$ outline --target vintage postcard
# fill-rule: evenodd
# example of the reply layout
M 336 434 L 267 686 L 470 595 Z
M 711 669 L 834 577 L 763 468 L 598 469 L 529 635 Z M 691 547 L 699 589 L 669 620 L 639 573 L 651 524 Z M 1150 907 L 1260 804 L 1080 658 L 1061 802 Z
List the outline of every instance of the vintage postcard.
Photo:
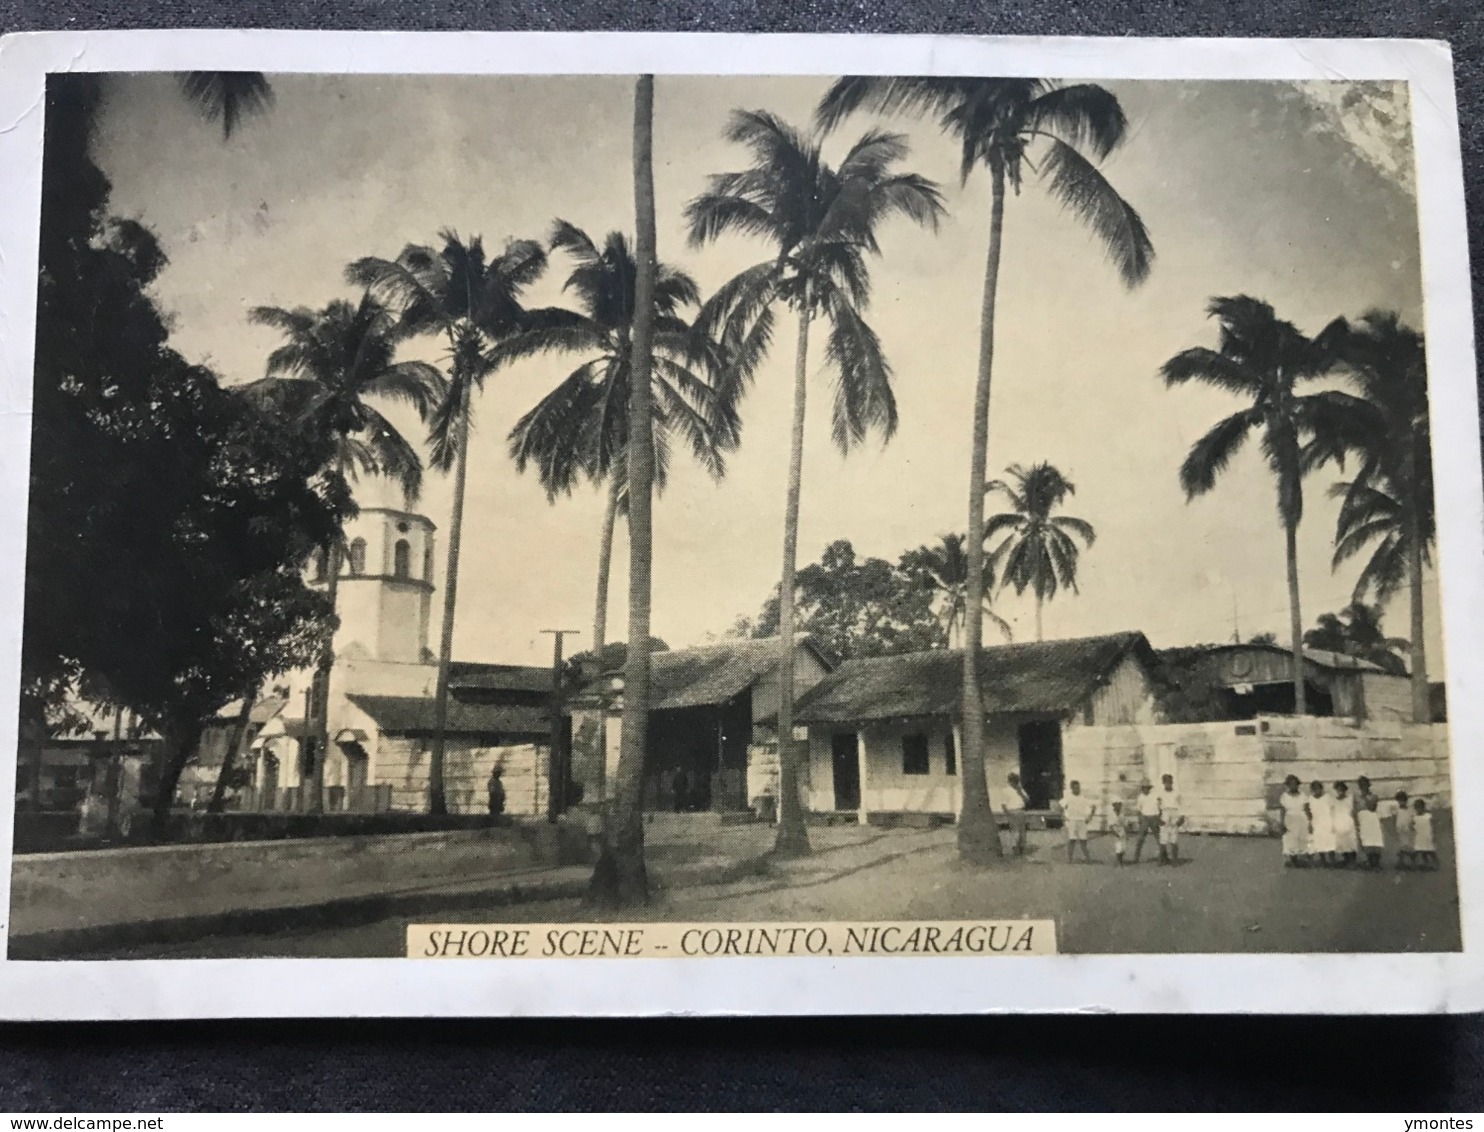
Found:
M 4 365 L 0 828 L 5 844 L 3 1017 L 1121 1011 L 1457 1011 L 1484 1007 L 1481 729 L 1481 476 L 1459 138 L 1448 47 L 1434 43 L 166 32 L 22 36 L 0 41 L 0 299 Z

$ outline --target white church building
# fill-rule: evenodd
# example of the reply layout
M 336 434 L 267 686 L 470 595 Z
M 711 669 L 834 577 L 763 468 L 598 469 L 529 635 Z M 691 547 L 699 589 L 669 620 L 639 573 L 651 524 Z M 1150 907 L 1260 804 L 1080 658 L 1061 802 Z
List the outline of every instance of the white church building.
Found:
M 429 792 L 429 757 L 433 736 L 437 663 L 428 643 L 434 623 L 436 525 L 408 508 L 391 484 L 363 480 L 357 493 L 362 500 L 358 515 L 346 525 L 342 567 L 337 589 L 338 626 L 328 697 L 329 748 L 324 761 L 325 809 L 341 811 L 426 810 Z M 444 783 L 449 812 L 486 812 L 491 769 L 501 767 L 508 813 L 535 814 L 546 812 L 551 672 L 545 668 L 457 661 L 452 665 L 446 725 Z M 291 673 L 255 709 L 250 749 L 252 786 L 239 796 L 238 809 L 293 810 L 304 808 L 306 715 L 313 671 Z M 310 583 L 322 589 L 328 582 L 322 554 L 308 565 Z M 205 757 L 202 769 L 221 760 Z

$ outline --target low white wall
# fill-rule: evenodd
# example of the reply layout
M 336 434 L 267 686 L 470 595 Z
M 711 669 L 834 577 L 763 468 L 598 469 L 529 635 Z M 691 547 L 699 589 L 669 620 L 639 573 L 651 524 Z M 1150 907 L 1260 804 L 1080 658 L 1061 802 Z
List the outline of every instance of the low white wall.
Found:
M 10 934 L 14 935 L 328 900 L 394 884 L 459 880 L 537 865 L 537 836 L 509 826 L 483 830 L 161 846 L 18 855 L 13 862 Z

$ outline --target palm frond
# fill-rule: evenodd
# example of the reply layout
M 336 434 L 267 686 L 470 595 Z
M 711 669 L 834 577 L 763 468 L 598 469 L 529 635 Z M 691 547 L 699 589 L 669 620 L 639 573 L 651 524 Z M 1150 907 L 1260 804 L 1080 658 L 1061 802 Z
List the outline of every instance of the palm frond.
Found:
M 1121 197 L 1098 169 L 1071 146 L 1059 140 L 1051 140 L 1041 164 L 1041 172 L 1049 190 L 1070 211 L 1091 228 L 1102 242 L 1109 257 L 1128 286 L 1135 286 L 1147 277 L 1154 259 L 1154 249 L 1146 228 L 1137 211 Z
M 1117 97 L 1101 86 L 1083 83 L 1052 88 L 1032 100 L 1026 108 L 1026 127 L 1032 130 L 1047 131 L 1074 148 L 1090 150 L 1098 160 L 1105 158 L 1122 143 L 1127 127 L 1127 120 Z
M 1179 478 L 1188 499 L 1204 494 L 1213 488 L 1216 480 L 1243 446 L 1252 430 L 1260 423 L 1260 413 L 1254 409 L 1247 409 L 1231 415 L 1219 422 L 1195 442 L 1180 469 Z
M 825 353 L 834 370 L 834 399 L 832 421 L 832 438 L 843 453 L 861 442 L 871 429 L 879 430 L 884 443 L 891 438 L 897 426 L 897 406 L 891 386 L 892 370 L 881 349 L 879 338 L 844 295 L 835 290 L 828 300 L 829 331 L 827 336 Z
M 182 74 L 179 79 L 183 92 L 207 120 L 221 123 L 224 140 L 228 140 L 244 118 L 267 111 L 274 101 L 274 92 L 262 72 L 190 71 Z

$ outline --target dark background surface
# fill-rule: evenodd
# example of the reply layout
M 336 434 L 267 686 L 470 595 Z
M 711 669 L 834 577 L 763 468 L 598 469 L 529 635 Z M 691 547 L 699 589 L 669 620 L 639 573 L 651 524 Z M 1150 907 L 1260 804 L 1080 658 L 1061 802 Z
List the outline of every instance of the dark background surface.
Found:
M 1368 1019 L 1038 1018 L 551 1022 L 304 1022 L 0 1026 L 0 1111 L 438 1110 L 880 1109 L 884 1108 L 1469 1111 L 1484 1109 L 1484 1018 Z M 1399 36 L 1451 40 L 1457 73 L 1476 294 L 1484 197 L 1484 15 L 1475 0 L 1392 0 L 1384 4 L 1337 0 L 1106 0 L 1102 4 L 1029 0 L 777 0 L 645 0 L 510 3 L 271 0 L 215 5 L 186 0 L 0 1 L 0 30 L 244 26 L 385 29 L 798 31 L 1079 35 Z

